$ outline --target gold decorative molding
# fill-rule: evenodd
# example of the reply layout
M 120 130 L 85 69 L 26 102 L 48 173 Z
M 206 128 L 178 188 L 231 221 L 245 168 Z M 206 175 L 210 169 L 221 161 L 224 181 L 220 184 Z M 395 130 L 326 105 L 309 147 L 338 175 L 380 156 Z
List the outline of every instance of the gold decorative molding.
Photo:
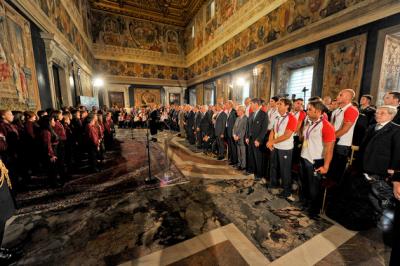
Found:
M 184 56 L 180 55 L 168 54 L 162 54 L 164 53 L 154 51 L 116 46 L 97 44 L 93 44 L 92 48 L 95 59 L 113 60 L 118 61 L 131 62 L 148 64 L 152 64 L 177 67 L 186 67 L 185 63 Z
M 75 56 L 77 63 L 87 72 L 91 74 L 92 72 L 92 66 L 90 66 L 75 47 L 67 39 L 57 28 L 40 8 L 40 7 L 36 5 L 34 1 L 28 0 L 12 0 L 20 10 L 34 22 L 36 23 L 36 25 L 44 31 L 49 33 L 54 34 L 54 40 L 59 46 L 63 50 L 72 57 Z
M 245 4 L 239 11 L 235 13 L 226 21 L 219 27 L 215 30 L 214 35 L 215 37 L 206 44 L 199 49 L 195 49 L 188 54 L 186 58 L 186 65 L 189 66 L 193 64 L 197 61 L 213 51 L 227 41 L 250 26 L 262 17 L 274 10 L 284 3 L 289 0 L 266 0 L 262 1 L 258 0 L 251 0 Z
M 190 86 L 212 78 L 257 62 L 288 51 L 335 35 L 358 27 L 395 14 L 400 13 L 400 1 L 396 0 L 366 0 L 347 9 L 315 23 L 309 25 L 295 32 L 270 43 L 267 45 L 252 51 L 243 56 L 237 58 L 224 65 L 218 67 L 189 80 L 188 85 Z
M 123 76 L 106 75 L 104 78 L 106 80 L 107 84 L 130 84 L 151 85 L 169 86 L 180 87 L 187 87 L 187 81 L 183 80 L 170 80 L 160 79 L 146 78 L 142 78 Z

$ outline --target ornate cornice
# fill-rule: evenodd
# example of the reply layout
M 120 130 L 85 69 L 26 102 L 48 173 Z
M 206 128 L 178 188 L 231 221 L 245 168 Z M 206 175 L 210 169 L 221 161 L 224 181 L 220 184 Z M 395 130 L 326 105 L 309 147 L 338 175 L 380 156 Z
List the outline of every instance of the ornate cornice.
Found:
M 152 64 L 177 67 L 185 67 L 184 56 L 171 54 L 162 54 L 164 53 L 154 51 L 139 49 L 116 46 L 97 44 L 92 44 L 93 52 L 95 59 L 113 60 L 118 61 L 131 62 L 148 64 Z
M 108 84 L 130 84 L 151 85 L 171 86 L 178 87 L 187 87 L 187 81 L 185 80 L 166 80 L 162 79 L 142 78 L 124 76 L 106 75 L 104 77 Z

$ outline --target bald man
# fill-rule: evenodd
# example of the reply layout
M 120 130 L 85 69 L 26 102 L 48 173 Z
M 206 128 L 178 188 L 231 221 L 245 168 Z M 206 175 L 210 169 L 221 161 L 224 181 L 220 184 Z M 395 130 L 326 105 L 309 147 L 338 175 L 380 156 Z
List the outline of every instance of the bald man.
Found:
M 337 140 L 335 145 L 333 158 L 328 176 L 329 177 L 338 183 L 340 183 L 344 173 L 351 148 L 355 124 L 359 116 L 359 112 L 357 108 L 352 105 L 352 101 L 355 96 L 354 90 L 350 89 L 343 89 L 339 94 L 336 99 L 338 104 L 338 108 L 332 112 L 331 118 L 331 122 L 335 129 L 335 133 Z

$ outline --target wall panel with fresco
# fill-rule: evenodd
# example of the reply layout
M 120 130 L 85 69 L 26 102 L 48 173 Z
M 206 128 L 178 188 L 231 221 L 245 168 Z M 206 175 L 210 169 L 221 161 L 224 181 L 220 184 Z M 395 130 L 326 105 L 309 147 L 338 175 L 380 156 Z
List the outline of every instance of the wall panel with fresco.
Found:
M 249 27 L 233 37 L 217 48 L 191 65 L 189 67 L 189 80 L 245 56 L 254 50 L 266 47 L 275 41 L 290 35 L 299 30 L 309 25 L 314 24 L 366 0 L 355 0 L 351 1 L 339 0 L 323 0 L 319 1 L 309 0 L 300 1 L 290 0 L 284 3 L 274 10 L 260 19 Z M 212 41 L 215 36 L 211 38 L 208 36 L 213 33 L 205 27 L 209 24 L 205 22 L 204 14 L 200 11 L 194 18 L 192 23 L 197 29 L 193 39 L 190 35 L 190 29 L 186 30 L 187 53 L 200 48 Z M 237 0 L 225 1 L 217 1 L 216 21 L 222 21 L 240 9 L 244 1 Z
M 94 10 L 92 12 L 92 34 L 94 43 L 115 46 L 147 50 L 159 52 L 166 54 L 184 55 L 183 44 L 183 29 L 165 24 L 121 16 L 115 15 L 105 12 Z
M 12 8 L 2 0 L 0 0 L 0 109 L 25 110 L 36 110 L 40 108 L 40 104 L 35 66 L 29 22 L 20 15 Z
M 118 76 L 125 76 L 141 78 L 146 78 L 166 80 L 187 80 L 187 72 L 185 68 L 157 65 L 144 64 L 140 63 L 128 62 L 105 60 L 96 60 L 96 64 L 95 67 L 96 71 L 102 74 Z
M 91 48 L 89 46 L 73 21 L 69 15 L 68 11 L 64 5 L 62 0 L 33 0 L 40 8 L 43 13 L 43 15 L 47 16 L 50 20 L 56 27 L 76 49 L 82 56 L 88 64 L 89 66 L 93 66 L 93 56 L 91 52 Z M 87 0 L 82 1 L 72 0 L 64 0 L 67 1 L 73 1 L 73 5 L 76 9 L 81 15 L 83 27 L 85 33 L 89 38 L 90 26 L 89 20 L 90 14 L 90 9 L 89 4 Z

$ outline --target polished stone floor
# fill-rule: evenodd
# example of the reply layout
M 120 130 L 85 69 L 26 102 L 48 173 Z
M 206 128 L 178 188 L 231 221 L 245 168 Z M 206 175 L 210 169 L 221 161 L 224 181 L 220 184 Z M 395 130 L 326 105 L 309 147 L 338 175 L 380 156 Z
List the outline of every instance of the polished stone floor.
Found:
M 41 188 L 47 180 L 38 178 L 31 191 L 18 195 L 19 211 L 8 224 L 4 244 L 10 246 L 24 240 L 24 257 L 15 265 L 231 265 L 264 265 L 271 262 L 278 265 L 387 265 L 388 248 L 380 242 L 378 231 L 359 233 L 348 230 L 325 218 L 311 219 L 302 211 L 301 207 L 278 197 L 276 191 L 268 192 L 264 186 L 254 182 L 252 176 L 246 176 L 230 168 L 226 162 L 219 162 L 189 149 L 183 140 L 166 132 L 159 134 L 159 143 L 151 143 L 152 173 L 162 181 L 153 185 L 144 184 L 148 171 L 144 130 L 119 130 L 117 136 L 118 141 L 114 150 L 106 154 L 106 161 L 103 172 L 96 174 L 81 173 L 72 177 L 62 189 Z M 362 252 L 369 252 L 368 261 L 382 264 L 367 264 L 354 252 L 347 252 L 351 247 L 368 247 Z M 172 162 L 167 161 L 166 151 Z

